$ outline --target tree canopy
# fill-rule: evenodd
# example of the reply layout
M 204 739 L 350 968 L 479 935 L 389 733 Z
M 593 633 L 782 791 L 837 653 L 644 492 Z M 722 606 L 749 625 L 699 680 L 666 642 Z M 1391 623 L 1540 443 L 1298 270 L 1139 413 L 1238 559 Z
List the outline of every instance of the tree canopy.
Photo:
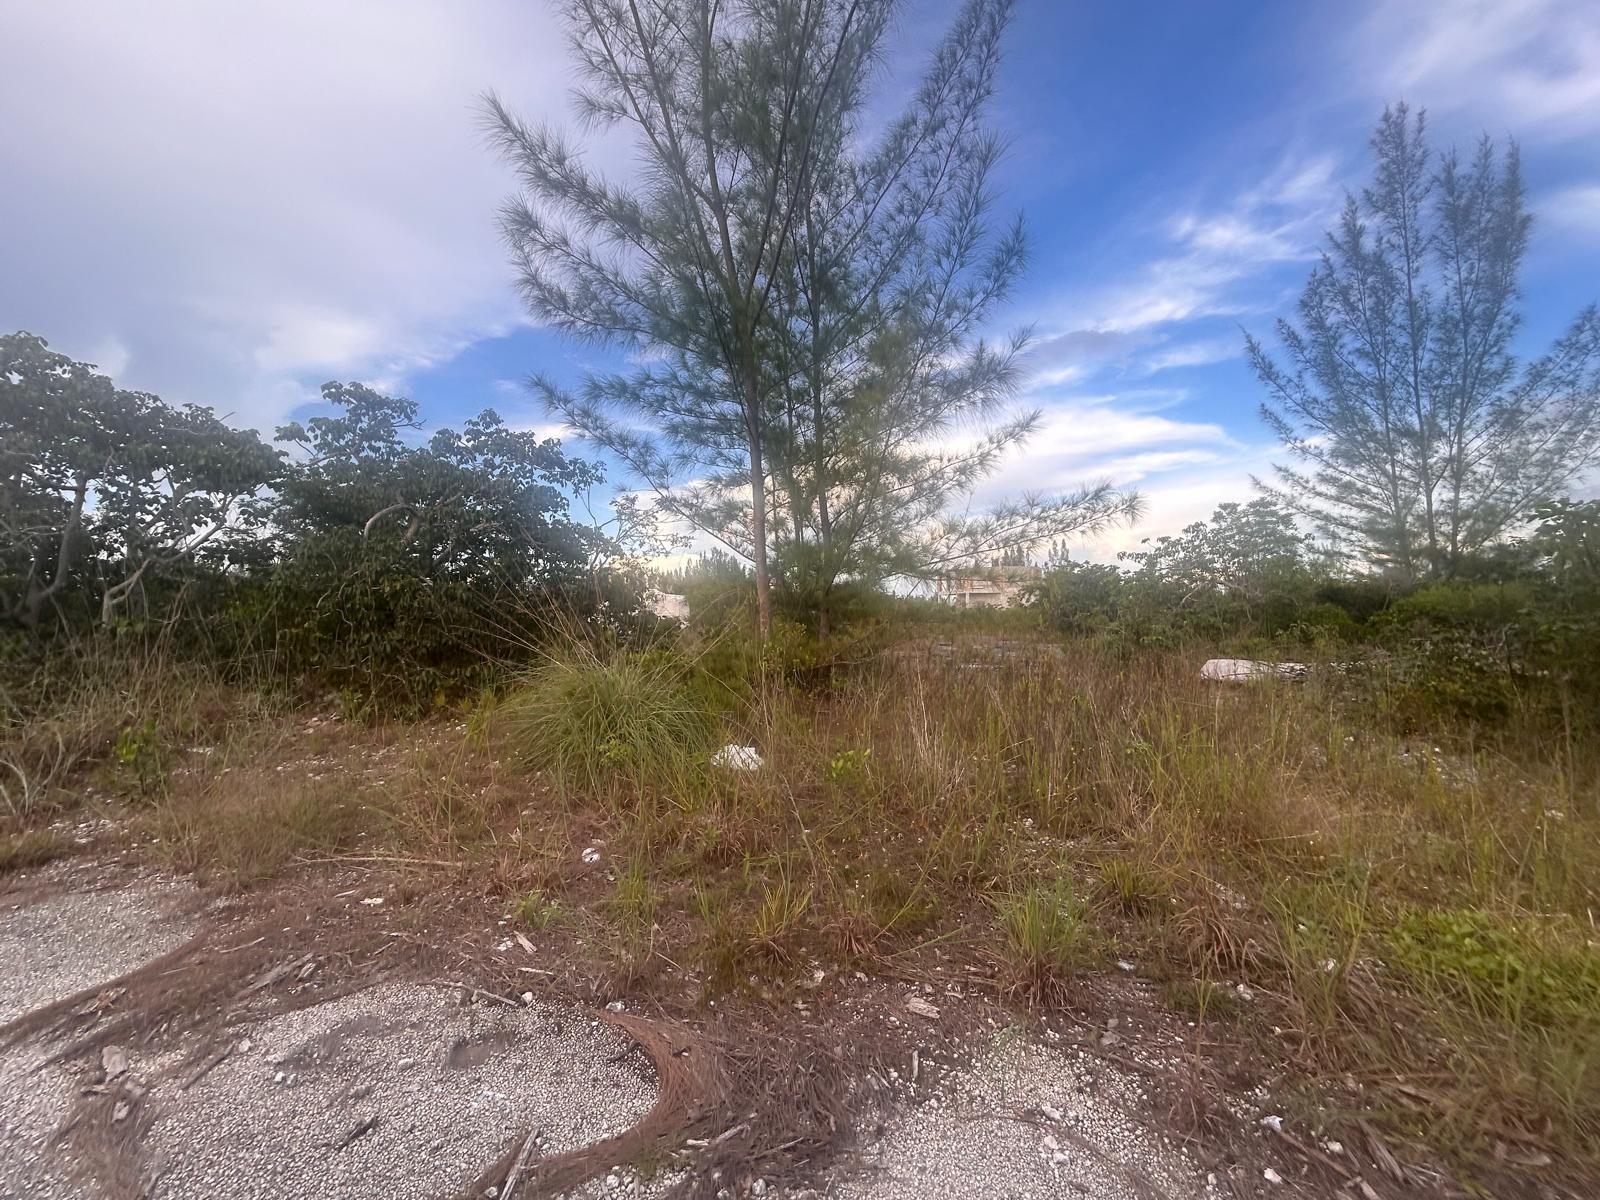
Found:
M 25 332 L 0 338 L 0 616 L 38 625 L 48 604 L 84 606 L 91 594 L 102 623 L 155 576 L 199 561 L 223 567 L 234 553 L 248 553 L 265 516 L 256 495 L 283 475 L 282 457 L 252 431 L 233 428 L 204 406 L 171 406 L 152 394 L 121 389 L 91 366 L 50 350 L 45 340 Z

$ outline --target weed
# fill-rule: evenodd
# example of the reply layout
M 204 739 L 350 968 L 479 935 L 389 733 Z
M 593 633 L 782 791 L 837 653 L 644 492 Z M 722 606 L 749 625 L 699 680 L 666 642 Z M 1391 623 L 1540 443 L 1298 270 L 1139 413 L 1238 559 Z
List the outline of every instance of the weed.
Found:
M 346 786 L 337 780 L 271 779 L 240 774 L 225 775 L 209 786 L 181 789 L 155 806 L 150 818 L 159 844 L 180 868 L 216 878 L 233 888 L 244 887 L 281 873 L 298 855 L 331 854 L 351 843 L 360 817 Z
M 647 874 L 647 865 L 643 856 L 636 854 L 630 860 L 627 867 L 619 876 L 612 894 L 607 900 L 605 908 L 623 942 L 629 945 L 640 945 L 647 940 L 654 918 L 656 903 L 655 894 Z
M 1171 1008 L 1199 1022 L 1231 1018 L 1238 1014 L 1240 1007 L 1239 997 L 1232 989 L 1206 978 L 1169 980 L 1162 988 L 1163 998 Z
M 1102 892 L 1129 916 L 1145 916 L 1157 911 L 1166 892 L 1161 878 L 1150 866 L 1134 859 L 1120 857 L 1105 860 L 1100 866 L 1099 879 Z
M 870 748 L 843 750 L 834 755 L 829 764 L 828 772 L 830 781 L 839 784 L 857 779 L 864 773 L 871 754 Z
M 1063 987 L 1078 965 L 1085 938 L 1084 913 L 1064 876 L 1053 888 L 1033 887 L 1002 899 L 997 905 L 1010 955 L 1010 964 L 1018 990 L 1034 1003 L 1050 1003 L 1059 1000 Z
M 1514 1027 L 1530 1024 L 1548 1028 L 1592 1026 L 1600 1034 L 1600 958 L 1582 938 L 1545 922 L 1512 919 L 1477 909 L 1427 910 L 1409 906 L 1385 932 L 1386 962 L 1390 969 L 1407 977 L 1409 985 L 1432 998 L 1463 1006 L 1482 1017 Z
M 533 929 L 543 931 L 548 929 L 563 917 L 565 911 L 559 902 L 538 891 L 530 891 L 519 899 L 511 910 L 512 917 L 523 925 Z
M 843 948 L 848 955 L 863 955 L 878 945 L 882 939 L 922 933 L 935 923 L 940 909 L 938 897 L 925 879 L 909 878 L 898 868 L 886 866 L 873 871 L 855 886 L 846 886 L 843 901 L 846 917 L 841 923 Z

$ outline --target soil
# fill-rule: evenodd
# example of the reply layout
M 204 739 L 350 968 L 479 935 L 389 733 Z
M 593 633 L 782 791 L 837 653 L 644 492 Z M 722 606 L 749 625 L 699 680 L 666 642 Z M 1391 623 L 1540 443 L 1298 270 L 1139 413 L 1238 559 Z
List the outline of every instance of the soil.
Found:
M 497 904 L 445 881 L 421 888 L 378 865 L 329 864 L 243 898 L 211 900 L 188 884 L 114 862 L 85 859 L 10 878 L 0 899 L 0 1141 L 0 1198 L 507 1196 L 1080 1196 L 1092 1200 L 1448 1194 L 1448 1189 L 1290 1122 L 1278 1129 L 1271 1098 L 1227 1079 L 1224 1055 L 1198 1053 L 1196 1030 L 1157 1003 L 1153 986 L 1128 976 L 1095 983 L 1047 1021 L 1022 1021 L 954 968 L 930 977 L 825 976 L 801 1000 L 744 992 L 709 1001 L 685 979 L 610 979 L 557 937 L 529 938 L 509 926 Z

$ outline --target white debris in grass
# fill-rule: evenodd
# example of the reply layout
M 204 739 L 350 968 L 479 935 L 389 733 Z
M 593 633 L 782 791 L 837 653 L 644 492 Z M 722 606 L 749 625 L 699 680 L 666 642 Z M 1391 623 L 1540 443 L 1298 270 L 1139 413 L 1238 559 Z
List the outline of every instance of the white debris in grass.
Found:
M 1234 682 L 1242 682 L 1270 678 L 1303 678 L 1307 672 L 1306 664 L 1290 662 L 1270 662 L 1253 660 L 1224 658 L 1208 660 L 1202 665 L 1200 675 L 1203 680 Z
M 764 761 L 755 747 L 728 744 L 717 751 L 711 758 L 711 764 L 716 767 L 741 771 L 757 771 L 764 765 Z

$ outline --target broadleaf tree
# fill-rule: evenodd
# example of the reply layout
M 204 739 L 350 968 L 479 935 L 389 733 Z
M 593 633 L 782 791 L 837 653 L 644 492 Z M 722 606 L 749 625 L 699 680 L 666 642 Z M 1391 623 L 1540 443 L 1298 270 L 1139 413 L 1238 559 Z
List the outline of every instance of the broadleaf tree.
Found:
M 266 517 L 264 489 L 281 475 L 280 455 L 250 430 L 235 429 L 202 405 L 174 406 L 149 393 L 121 389 L 91 366 L 51 350 L 44 340 L 25 332 L 0 337 L 0 617 L 37 627 L 49 605 L 68 617 L 93 610 L 104 625 L 154 580 L 199 562 L 225 569 L 234 553 L 251 555 Z
M 276 519 L 295 541 L 317 536 L 342 538 L 349 548 L 378 557 L 412 577 L 456 582 L 487 588 L 536 588 L 566 579 L 589 552 L 589 532 L 570 518 L 569 496 L 601 479 L 593 465 L 565 456 L 558 441 L 507 427 L 496 412 L 487 409 L 464 423 L 461 430 L 439 429 L 420 445 L 407 438 L 421 428 L 415 401 L 385 395 L 363 384 L 330 382 L 322 387 L 322 398 L 334 411 L 280 427 L 277 438 L 298 448 L 300 459 L 282 482 Z
M 1517 148 L 1501 152 L 1485 137 L 1471 156 L 1429 151 L 1424 115 L 1401 104 L 1386 110 L 1371 143 L 1376 165 L 1371 186 L 1347 198 L 1300 300 L 1298 324 L 1278 321 L 1284 364 L 1254 338 L 1246 338 L 1250 361 L 1269 394 L 1261 413 L 1295 462 L 1277 467 L 1277 484 L 1265 489 L 1354 552 L 1405 579 L 1452 577 L 1471 556 L 1504 538 L 1539 504 L 1557 498 L 1600 454 L 1600 310 L 1585 308 L 1545 355 L 1520 366 L 1512 348 L 1521 323 L 1518 275 L 1531 231 Z

